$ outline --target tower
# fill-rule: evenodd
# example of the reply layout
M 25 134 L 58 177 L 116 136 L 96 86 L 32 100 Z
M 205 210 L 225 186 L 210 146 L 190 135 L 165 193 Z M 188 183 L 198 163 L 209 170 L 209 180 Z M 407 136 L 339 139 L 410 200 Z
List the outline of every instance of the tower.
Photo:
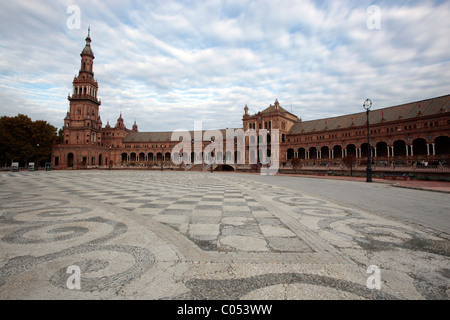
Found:
M 64 129 L 64 139 L 66 144 L 101 145 L 101 134 L 102 124 L 98 109 L 102 102 L 97 98 L 98 84 L 94 77 L 93 66 L 93 61 L 95 57 L 91 48 L 90 28 L 89 27 L 85 46 L 81 53 L 81 66 L 78 74 L 73 81 L 73 93 L 67 97 L 70 102 L 70 110 L 65 118 Z

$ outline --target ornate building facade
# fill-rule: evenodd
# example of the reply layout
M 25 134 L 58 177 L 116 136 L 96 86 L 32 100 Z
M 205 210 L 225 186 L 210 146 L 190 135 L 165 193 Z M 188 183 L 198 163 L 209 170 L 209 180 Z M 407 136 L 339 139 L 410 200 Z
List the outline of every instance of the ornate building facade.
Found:
M 305 121 L 283 108 L 278 101 L 256 114 L 250 114 L 248 106 L 244 106 L 243 124 L 241 129 L 245 132 L 253 129 L 258 136 L 260 130 L 267 130 L 268 151 L 267 156 L 272 157 L 271 142 L 271 131 L 277 129 L 279 133 L 279 163 L 288 167 L 293 158 L 299 158 L 304 166 L 331 165 L 340 164 L 345 157 L 352 156 L 359 165 L 367 164 L 367 152 L 370 151 L 374 164 L 387 165 L 411 165 L 415 163 L 432 163 L 448 164 L 450 153 L 450 95 L 370 111 L 370 150 L 367 144 L 366 112 L 317 120 Z M 136 121 L 131 129 L 126 128 L 121 113 L 114 127 L 108 123 L 103 127 L 100 115 L 101 101 L 96 97 L 99 87 L 94 77 L 93 64 L 95 57 L 91 48 L 91 39 L 88 33 L 85 46 L 81 54 L 81 64 L 78 76 L 73 79 L 73 93 L 68 97 L 70 108 L 64 120 L 62 143 L 54 145 L 52 156 L 52 166 L 57 169 L 102 168 L 128 168 L 132 167 L 149 168 L 163 166 L 188 170 L 201 170 L 220 159 L 229 165 L 234 170 L 250 166 L 252 156 L 246 139 L 244 155 L 234 146 L 234 151 L 216 149 L 211 153 L 204 150 L 213 142 L 208 139 L 204 141 L 203 134 L 189 133 L 192 139 L 192 146 L 196 143 L 200 148 L 190 148 L 189 154 L 173 153 L 174 149 L 180 142 L 171 140 L 172 132 L 139 132 Z M 184 158 L 184 166 L 175 166 L 174 161 Z M 226 138 L 226 130 L 222 129 L 222 137 Z M 237 162 L 244 163 L 238 166 L 232 164 Z M 225 140 L 217 145 L 225 146 Z

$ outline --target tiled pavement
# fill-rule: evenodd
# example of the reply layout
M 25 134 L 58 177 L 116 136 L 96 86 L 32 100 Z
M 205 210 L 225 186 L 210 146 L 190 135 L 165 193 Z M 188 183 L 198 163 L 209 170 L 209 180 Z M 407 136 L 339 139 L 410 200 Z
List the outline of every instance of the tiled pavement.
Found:
M 108 171 L 36 172 L 2 173 L 0 187 L 0 299 L 222 299 L 448 299 L 450 293 L 449 236 L 438 232 L 343 205 L 331 200 L 245 179 L 246 175 L 190 172 Z M 81 290 L 67 288 L 67 266 L 79 266 L 81 273 Z M 366 271 L 371 264 L 381 269 L 381 290 L 367 288 L 367 280 L 371 275 Z

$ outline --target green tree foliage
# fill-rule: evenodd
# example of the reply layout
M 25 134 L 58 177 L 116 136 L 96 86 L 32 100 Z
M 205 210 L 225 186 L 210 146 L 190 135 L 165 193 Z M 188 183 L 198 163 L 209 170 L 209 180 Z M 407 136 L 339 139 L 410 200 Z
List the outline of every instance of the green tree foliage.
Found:
M 57 128 L 42 120 L 33 121 L 26 115 L 20 114 L 15 117 L 10 117 L 4 116 L 0 118 L 0 166 L 10 165 L 12 160 L 19 161 L 21 166 L 25 165 L 29 162 L 35 162 L 42 165 L 43 162 L 50 161 L 51 156 L 52 146 L 56 138 Z

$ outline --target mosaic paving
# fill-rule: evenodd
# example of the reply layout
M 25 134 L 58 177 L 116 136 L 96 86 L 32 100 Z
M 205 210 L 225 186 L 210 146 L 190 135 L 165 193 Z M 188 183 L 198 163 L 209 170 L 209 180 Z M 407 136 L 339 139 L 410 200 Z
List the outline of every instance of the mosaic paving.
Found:
M 3 173 L 0 185 L 0 299 L 30 298 L 107 299 L 123 298 L 132 299 L 353 299 L 448 299 L 450 290 L 449 267 L 450 244 L 447 235 L 341 204 L 331 200 L 270 185 L 252 182 L 237 174 L 130 171 L 87 171 L 69 172 L 35 172 Z M 366 284 L 368 265 L 378 265 L 382 271 L 382 290 L 369 289 Z M 81 268 L 81 290 L 67 289 L 67 268 L 70 264 Z

